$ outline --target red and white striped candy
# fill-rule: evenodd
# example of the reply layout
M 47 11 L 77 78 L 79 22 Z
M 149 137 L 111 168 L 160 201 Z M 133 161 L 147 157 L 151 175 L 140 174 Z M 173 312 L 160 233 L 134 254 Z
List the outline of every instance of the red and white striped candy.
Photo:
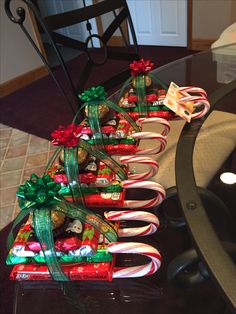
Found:
M 153 159 L 148 157 L 134 156 L 124 156 L 120 158 L 120 162 L 123 163 L 128 164 L 135 163 L 140 164 L 144 164 L 150 166 L 150 170 L 146 172 L 142 173 L 130 174 L 128 175 L 128 179 L 133 180 L 141 180 L 148 179 L 152 177 L 157 174 L 159 167 L 158 163 L 154 160 Z
M 124 208 L 148 208 L 156 206 L 162 203 L 162 202 L 165 198 L 166 192 L 165 194 L 165 190 L 163 186 L 155 182 L 151 181 L 131 180 L 124 180 L 122 184 L 123 188 L 126 189 L 134 188 L 137 189 L 146 189 L 153 190 L 157 193 L 156 197 L 146 200 L 124 200 Z
M 180 87 L 179 90 L 185 97 L 180 98 L 180 101 L 183 102 L 190 101 L 194 103 L 194 108 L 196 108 L 203 105 L 203 109 L 200 111 L 192 114 L 191 119 L 194 119 L 199 118 L 203 116 L 208 112 L 210 108 L 210 104 L 207 98 L 207 94 L 206 91 L 201 88 L 191 86 L 189 87 Z M 197 95 L 191 96 L 189 93 L 199 94 L 201 96 L 195 96 Z
M 138 155 L 142 155 L 144 154 L 146 155 L 151 154 L 155 154 L 159 153 L 165 149 L 167 143 L 166 141 L 166 137 L 160 134 L 152 132 L 138 132 L 136 133 L 132 133 L 132 137 L 135 139 L 140 140 L 148 140 L 152 139 L 156 140 L 160 143 L 159 145 L 149 149 L 139 150 L 137 150 L 136 154 Z
M 170 125 L 168 121 L 162 118 L 155 117 L 149 118 L 145 118 L 139 118 L 136 122 L 137 125 L 141 127 L 144 124 L 152 123 L 159 124 L 163 125 L 164 127 L 163 131 L 160 134 L 164 136 L 165 136 L 169 133 L 170 129 Z
M 105 218 L 110 221 L 125 221 L 129 220 L 136 221 L 141 221 L 148 222 L 149 224 L 145 226 L 140 227 L 126 228 L 118 229 L 118 236 L 121 237 L 140 236 L 144 236 L 152 234 L 156 232 L 159 226 L 160 225 L 159 220 L 154 214 L 148 212 L 142 211 L 127 210 L 125 211 L 111 211 L 104 213 Z
M 147 244 L 140 243 L 134 242 L 126 242 L 128 243 L 120 242 L 115 242 L 108 244 L 108 252 L 112 253 L 116 253 L 127 254 L 127 253 L 140 254 L 149 257 L 152 261 L 143 265 L 128 267 L 115 267 L 113 271 L 113 278 L 130 278 L 141 277 L 151 275 L 155 273 L 159 269 L 161 265 L 161 256 L 157 249 Z
M 179 87 L 179 91 L 184 94 L 185 93 L 191 93 L 198 94 L 204 97 L 207 97 L 207 94 L 205 90 L 201 88 L 192 86 L 187 86 L 185 87 Z

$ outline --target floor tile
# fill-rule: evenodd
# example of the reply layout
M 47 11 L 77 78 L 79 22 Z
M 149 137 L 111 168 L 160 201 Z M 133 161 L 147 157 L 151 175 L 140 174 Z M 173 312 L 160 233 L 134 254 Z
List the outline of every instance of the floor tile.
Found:
M 25 145 L 18 145 L 20 146 L 13 147 L 9 147 L 7 151 L 6 158 L 11 158 L 25 156 L 27 151 L 27 147 L 29 146 Z
M 0 174 L 11 171 L 20 170 L 23 168 L 25 161 L 25 157 L 19 157 L 15 158 L 5 159 L 2 164 L 0 170 Z
M 7 147 L 9 143 L 10 139 L 10 138 L 0 138 L 0 149 L 8 148 Z
M 33 141 L 31 137 L 31 140 L 29 144 L 28 153 L 30 155 L 44 152 L 48 151 L 48 141 L 40 138 L 33 139 Z
M 5 129 L 9 129 L 14 130 L 12 128 L 4 124 L 0 123 L 0 130 Z
M 30 155 L 26 157 L 25 169 L 30 168 L 41 166 L 46 164 L 47 162 L 47 157 L 48 153 L 46 152 L 44 153 L 42 153 L 34 155 Z
M 0 149 L 0 160 L 3 160 L 5 156 L 6 150 L 6 148 L 2 149 Z
M 13 220 L 13 215 L 15 206 L 13 205 L 10 205 L 6 206 L 0 207 L 0 230 L 4 228 L 7 224 Z
M 20 184 L 24 184 L 25 180 L 29 180 L 32 173 L 42 176 L 49 157 L 56 148 L 55 146 L 51 145 L 49 141 L 13 128 L 0 124 L 0 230 L 8 224 L 14 219 L 20 210 L 17 200 L 16 193 Z
M 1 130 L 0 128 L 0 138 L 10 138 L 11 134 L 12 134 L 12 130 L 10 129 L 3 129 Z
M 1 201 L 0 206 L 6 206 L 10 205 L 15 204 L 16 200 L 16 193 L 18 189 L 18 186 L 16 186 L 14 187 L 2 189 L 0 191 L 0 199 Z
M 25 181 L 30 179 L 31 174 L 33 174 L 33 173 L 37 175 L 37 176 L 41 176 L 43 175 L 45 170 L 45 166 L 40 166 L 42 167 L 35 167 L 27 169 L 23 171 L 23 176 L 21 182 L 22 185 Z
M 18 186 L 20 183 L 21 178 L 22 170 L 18 170 L 18 171 L 9 172 L 1 174 L 0 175 L 0 189 L 4 189 L 16 186 Z
M 13 131 L 12 136 L 9 144 L 10 148 L 12 146 L 16 146 L 24 144 L 27 144 L 29 141 L 30 135 L 24 132 L 19 131 L 15 135 Z

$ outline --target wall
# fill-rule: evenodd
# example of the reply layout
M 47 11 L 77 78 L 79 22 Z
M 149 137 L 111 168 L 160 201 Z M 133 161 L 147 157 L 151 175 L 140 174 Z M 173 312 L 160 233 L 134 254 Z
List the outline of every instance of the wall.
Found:
M 236 13 L 233 13 L 236 6 L 235 0 L 192 0 L 192 31 L 193 49 L 198 49 L 201 45 L 206 48 L 219 37 L 223 30 L 225 29 L 234 22 L 236 22 Z
M 17 24 L 12 23 L 6 15 L 4 8 L 4 1 L 0 0 L 0 53 L 1 63 L 0 70 L 0 84 L 5 83 L 15 78 L 42 66 L 42 62 L 41 61 L 34 51 L 31 45 Z M 26 24 L 27 29 L 31 29 L 32 33 L 32 25 L 27 12 L 25 26 Z M 24 7 L 23 1 L 14 1 L 14 7 L 17 5 Z

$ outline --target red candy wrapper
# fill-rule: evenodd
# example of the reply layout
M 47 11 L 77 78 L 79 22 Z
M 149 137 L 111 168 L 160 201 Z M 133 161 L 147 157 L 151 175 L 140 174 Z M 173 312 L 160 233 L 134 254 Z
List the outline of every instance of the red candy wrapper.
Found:
M 133 129 L 128 121 L 124 120 L 120 120 L 116 131 L 115 133 L 115 137 L 118 138 L 126 138 L 131 130 L 133 130 Z
M 55 249 L 56 251 L 60 251 L 64 252 L 72 250 L 77 250 L 81 245 L 81 240 L 77 237 L 71 237 L 69 238 L 61 239 L 57 239 L 55 242 Z
M 124 155 L 135 154 L 137 149 L 136 145 L 130 144 L 118 144 L 116 145 L 105 145 L 106 152 L 110 155 Z
M 103 163 L 101 162 L 99 165 L 98 173 L 97 175 L 96 182 L 96 186 L 106 186 L 111 184 L 116 178 L 114 172 L 108 167 Z
M 122 208 L 124 204 L 124 192 L 120 192 L 120 193 L 115 192 L 113 193 L 105 193 L 86 195 L 85 198 L 85 205 L 88 207 L 103 207 Z
M 148 111 L 147 113 L 147 117 L 150 118 L 162 118 L 168 120 L 172 120 L 176 119 L 176 115 L 173 112 L 169 111 Z M 139 119 L 140 118 L 140 114 L 137 112 L 128 112 L 128 113 L 135 121 Z
M 79 263 L 63 264 L 61 265 L 64 272 L 70 280 L 99 280 L 110 281 L 112 280 L 112 276 L 114 265 L 114 257 L 112 262 L 88 263 Z M 52 280 L 50 274 L 46 265 L 29 263 L 31 264 L 19 264 L 14 266 L 12 271 L 10 275 L 10 280 L 16 280 L 20 281 L 27 280 Z
M 84 223 L 84 227 L 82 237 L 82 242 L 80 248 L 79 247 L 80 252 L 80 256 L 90 256 L 94 255 L 98 247 L 98 242 L 100 233 L 93 227 L 90 225 L 86 223 Z
M 115 129 L 116 130 L 114 126 L 108 125 L 107 126 L 103 126 L 102 125 L 101 130 L 103 134 L 108 134 L 115 133 Z M 82 131 L 81 129 L 81 134 L 93 135 L 92 134 L 92 132 L 90 127 L 88 126 L 83 126 Z M 82 122 L 81 126 L 83 124 Z
M 81 183 L 85 183 L 87 184 L 96 182 L 96 175 L 94 173 L 90 172 L 86 173 L 79 173 L 79 178 Z M 54 177 L 55 182 L 58 183 L 68 184 L 68 180 L 67 179 L 66 174 L 55 174 Z

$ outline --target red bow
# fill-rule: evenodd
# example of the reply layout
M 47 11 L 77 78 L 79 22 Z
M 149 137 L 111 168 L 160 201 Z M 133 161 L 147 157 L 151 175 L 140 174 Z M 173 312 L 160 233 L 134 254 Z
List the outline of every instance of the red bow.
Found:
M 52 140 L 52 144 L 57 146 L 62 145 L 68 147 L 74 147 L 78 144 L 79 140 L 79 136 L 81 132 L 82 128 L 81 126 L 78 126 L 74 124 L 69 124 L 67 127 L 60 125 L 57 130 L 53 131 L 51 134 Z
M 142 74 L 146 74 L 153 69 L 154 63 L 153 63 L 149 60 L 144 60 L 143 58 L 139 61 L 132 61 L 134 62 L 130 64 L 131 74 L 132 76 L 136 76 Z

